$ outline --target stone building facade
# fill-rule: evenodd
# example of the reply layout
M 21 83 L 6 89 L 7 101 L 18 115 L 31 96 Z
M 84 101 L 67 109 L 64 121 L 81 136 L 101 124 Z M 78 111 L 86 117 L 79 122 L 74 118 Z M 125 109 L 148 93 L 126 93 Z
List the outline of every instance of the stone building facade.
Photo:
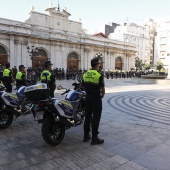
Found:
M 0 64 L 4 66 L 6 62 L 10 62 L 12 67 L 17 65 L 17 68 L 20 64 L 24 64 L 27 67 L 43 66 L 43 63 L 48 60 L 49 60 L 54 64 L 53 67 L 64 68 L 86 69 L 90 68 L 90 60 L 100 53 L 103 61 L 102 69 L 120 69 L 129 70 L 130 68 L 134 68 L 135 62 L 134 56 L 136 52 L 136 48 L 134 44 L 113 40 L 107 38 L 101 34 L 95 35 L 95 36 L 86 34 L 83 30 L 80 22 L 73 21 L 68 19 L 70 15 L 66 10 L 58 10 L 54 7 L 50 7 L 46 9 L 47 14 L 37 12 L 32 9 L 30 13 L 30 17 L 25 22 L 21 22 L 0 18 Z M 30 53 L 27 52 L 28 45 L 30 48 L 33 46 L 38 48 L 38 52 L 34 54 L 33 52 L 34 56 L 31 61 Z

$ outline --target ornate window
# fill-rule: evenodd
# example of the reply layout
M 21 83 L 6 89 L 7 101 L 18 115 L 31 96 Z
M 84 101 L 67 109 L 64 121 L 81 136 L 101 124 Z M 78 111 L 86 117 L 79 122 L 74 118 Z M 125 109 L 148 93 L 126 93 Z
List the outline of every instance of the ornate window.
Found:
M 78 55 L 76 53 L 72 53 L 68 55 L 68 59 L 73 59 L 78 60 Z
M 47 57 L 47 55 L 46 51 L 42 49 L 38 49 L 38 51 L 36 55 L 36 56 Z
M 121 57 L 117 57 L 119 58 L 116 58 L 116 63 L 122 63 L 122 61 Z

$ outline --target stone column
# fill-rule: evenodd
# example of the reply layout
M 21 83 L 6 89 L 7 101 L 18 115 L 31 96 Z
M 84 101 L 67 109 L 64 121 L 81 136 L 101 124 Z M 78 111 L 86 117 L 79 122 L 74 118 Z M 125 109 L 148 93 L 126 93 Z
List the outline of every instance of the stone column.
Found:
M 9 58 L 8 62 L 10 62 L 11 66 L 12 66 L 16 65 L 15 60 L 15 56 L 16 58 L 15 54 L 14 41 L 14 36 L 12 35 L 10 35 L 10 39 L 9 46 L 10 53 L 8 57 Z

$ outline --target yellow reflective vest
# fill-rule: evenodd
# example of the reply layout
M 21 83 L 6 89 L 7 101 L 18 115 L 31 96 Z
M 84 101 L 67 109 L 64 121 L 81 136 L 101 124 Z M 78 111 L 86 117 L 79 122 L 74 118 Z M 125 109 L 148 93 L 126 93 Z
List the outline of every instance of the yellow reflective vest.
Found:
M 49 70 L 44 70 L 41 74 L 40 78 L 42 82 L 43 81 L 50 81 L 51 79 L 51 75 L 52 75 Z
M 10 70 L 8 69 L 4 69 L 3 73 L 3 77 L 9 77 Z
M 85 73 L 84 73 L 83 77 L 84 83 L 88 83 L 97 84 L 95 85 L 99 84 L 99 79 L 101 76 L 101 74 L 96 70 L 89 70 Z
M 19 71 L 18 71 L 16 75 L 16 80 L 22 80 L 22 77 L 23 73 Z

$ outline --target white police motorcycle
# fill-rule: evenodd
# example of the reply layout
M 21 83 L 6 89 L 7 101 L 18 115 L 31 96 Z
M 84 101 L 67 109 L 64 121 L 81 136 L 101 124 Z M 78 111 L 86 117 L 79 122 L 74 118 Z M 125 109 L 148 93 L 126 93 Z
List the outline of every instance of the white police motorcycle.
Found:
M 9 127 L 15 119 L 21 115 L 25 115 L 29 113 L 30 113 L 30 105 L 26 98 L 24 94 L 25 86 L 20 87 L 17 91 L 16 94 L 12 93 L 5 92 L 5 87 L 2 85 L 0 85 L 0 129 L 5 129 Z
M 60 144 L 64 138 L 65 134 L 65 130 L 69 129 L 69 128 L 77 126 L 83 123 L 85 114 L 85 105 L 86 93 L 80 88 L 74 84 L 75 88 L 75 90 L 71 90 L 67 89 L 65 91 L 62 95 L 67 94 L 64 100 L 59 100 L 56 98 L 50 98 L 49 95 L 49 88 L 48 90 L 46 83 L 41 83 L 43 84 L 39 84 L 28 87 L 25 88 L 25 94 L 28 99 L 34 104 L 31 108 L 31 112 L 32 112 L 35 119 L 38 123 L 42 123 L 42 127 L 41 132 L 42 132 L 42 136 L 46 143 L 53 146 Z M 63 89 L 61 85 L 58 89 L 59 90 Z

